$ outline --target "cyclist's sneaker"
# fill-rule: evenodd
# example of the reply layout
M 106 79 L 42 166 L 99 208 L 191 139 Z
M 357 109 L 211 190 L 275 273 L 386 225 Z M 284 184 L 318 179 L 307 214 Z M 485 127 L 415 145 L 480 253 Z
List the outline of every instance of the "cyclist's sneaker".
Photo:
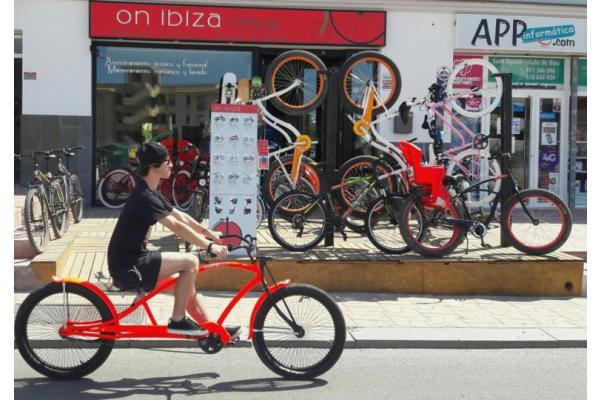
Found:
M 225 327 L 226 330 L 229 334 L 231 338 L 231 341 L 233 341 L 239 337 L 241 333 L 241 328 L 240 326 L 236 326 L 234 327 Z
M 208 333 L 208 331 L 199 327 L 196 322 L 187 317 L 186 317 L 179 321 L 175 321 L 170 319 L 166 329 L 170 333 L 174 333 L 188 335 L 204 335 Z

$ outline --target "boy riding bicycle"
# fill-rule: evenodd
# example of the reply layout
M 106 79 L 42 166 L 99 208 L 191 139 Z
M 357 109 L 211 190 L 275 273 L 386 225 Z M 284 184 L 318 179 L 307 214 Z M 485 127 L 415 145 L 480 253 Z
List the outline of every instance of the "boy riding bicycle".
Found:
M 139 289 L 150 291 L 156 286 L 157 282 L 176 273 L 180 275 L 174 291 L 175 299 L 172 316 L 167 327 L 168 332 L 192 335 L 202 335 L 209 332 L 198 326 L 196 322 L 186 316 L 186 311 L 197 321 L 201 323 L 209 320 L 205 306 L 196 298 L 195 281 L 197 274 L 198 258 L 190 253 L 148 251 L 146 246 L 151 227 L 158 222 L 186 241 L 199 247 L 220 258 L 227 257 L 228 247 L 217 244 L 222 233 L 205 229 L 189 215 L 173 208 L 164 198 L 157 189 L 161 180 L 169 178 L 172 166 L 168 153 L 165 147 L 159 143 L 143 143 L 138 151 L 139 167 L 137 173 L 140 178 L 126 202 L 115 227 L 108 248 L 108 266 L 114 285 L 122 290 Z M 240 335 L 240 327 L 226 328 L 233 339 Z

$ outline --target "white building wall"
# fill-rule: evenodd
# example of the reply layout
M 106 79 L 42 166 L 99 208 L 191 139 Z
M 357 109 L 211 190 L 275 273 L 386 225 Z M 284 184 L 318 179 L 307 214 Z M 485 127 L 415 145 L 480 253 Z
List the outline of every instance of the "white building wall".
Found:
M 387 16 L 387 46 L 382 49 L 383 53 L 391 58 L 397 65 L 401 73 L 402 83 L 401 93 L 397 103 L 416 97 L 421 98 L 427 95 L 427 89 L 431 83 L 435 83 L 437 70 L 444 65 L 451 68 L 453 56 L 454 30 L 455 15 L 450 13 L 442 14 L 433 14 L 398 12 L 389 12 Z M 421 129 L 424 113 L 417 109 L 413 108 L 413 135 L 393 133 L 393 121 L 387 121 L 382 125 L 381 134 L 385 139 L 395 142 L 417 137 L 419 142 L 432 142 L 426 130 Z
M 23 80 L 23 115 L 31 115 L 91 116 L 92 101 L 91 92 L 92 76 L 90 46 L 91 42 L 88 36 L 88 2 L 84 0 L 15 0 L 15 28 L 23 30 L 23 72 L 36 72 L 36 80 Z

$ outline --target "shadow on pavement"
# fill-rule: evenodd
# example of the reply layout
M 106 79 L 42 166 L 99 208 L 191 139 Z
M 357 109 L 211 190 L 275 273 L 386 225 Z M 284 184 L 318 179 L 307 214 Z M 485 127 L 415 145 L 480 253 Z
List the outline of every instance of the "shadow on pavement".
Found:
M 318 379 L 306 381 L 293 381 L 280 378 L 272 378 L 241 380 L 211 384 L 221 375 L 214 373 L 203 373 L 169 377 L 161 377 L 138 379 L 126 378 L 114 381 L 98 382 L 88 378 L 70 381 L 61 381 L 44 378 L 14 379 L 14 399 L 38 399 L 42 398 L 47 400 L 60 399 L 112 399 L 142 396 L 152 396 L 158 399 L 170 399 L 174 396 L 194 396 L 205 395 L 222 392 L 278 392 L 291 390 L 308 389 L 323 386 L 328 382 Z

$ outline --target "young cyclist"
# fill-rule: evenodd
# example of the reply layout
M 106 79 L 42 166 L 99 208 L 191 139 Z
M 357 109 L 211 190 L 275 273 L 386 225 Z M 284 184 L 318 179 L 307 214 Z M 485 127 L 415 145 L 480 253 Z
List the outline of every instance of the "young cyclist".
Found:
M 227 257 L 228 252 L 227 247 L 218 244 L 221 233 L 205 229 L 189 215 L 175 209 L 168 203 L 157 189 L 162 179 L 167 179 L 170 175 L 172 166 L 167 150 L 162 144 L 149 142 L 141 145 L 137 154 L 140 163 L 138 173 L 139 179 L 134 190 L 127 200 L 117 222 L 110 241 L 108 251 L 108 267 L 115 286 L 123 290 L 139 288 L 150 292 L 161 279 L 179 272 L 179 279 L 175 287 L 175 299 L 173 312 L 168 324 L 168 332 L 192 335 L 202 335 L 209 332 L 198 326 L 196 322 L 186 316 L 186 310 L 195 319 L 201 323 L 208 320 L 208 314 L 203 304 L 196 298 L 195 281 L 197 274 L 198 258 L 190 253 L 148 251 L 146 246 L 151 227 L 158 222 L 186 241 L 208 251 L 219 258 Z M 226 328 L 233 339 L 240 335 L 240 327 Z

